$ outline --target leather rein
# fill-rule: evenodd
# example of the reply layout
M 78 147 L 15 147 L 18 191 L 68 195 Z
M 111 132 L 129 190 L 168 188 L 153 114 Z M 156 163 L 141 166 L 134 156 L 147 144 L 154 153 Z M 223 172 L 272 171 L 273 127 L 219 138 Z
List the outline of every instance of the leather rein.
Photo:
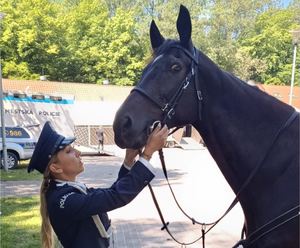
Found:
M 234 207 L 239 202 L 238 198 L 243 190 L 244 190 L 262 166 L 270 152 L 273 145 L 283 130 L 290 125 L 299 113 L 298 114 L 295 110 L 277 132 L 263 157 L 245 181 L 228 208 L 222 216 L 214 222 L 208 223 L 198 221 L 186 213 L 180 205 L 176 197 L 168 178 L 166 166 L 162 149 L 158 150 L 163 172 L 172 195 L 177 206 L 186 217 L 191 220 L 192 224 L 196 224 L 201 225 L 201 236 L 190 242 L 182 242 L 176 239 L 169 229 L 168 227 L 169 223 L 165 221 L 157 200 L 151 185 L 149 183 L 148 186 L 153 200 L 163 225 L 161 230 L 165 229 L 172 239 L 177 243 L 183 246 L 191 245 L 202 239 L 203 248 L 205 247 L 205 235 L 221 221 Z M 197 56 L 199 56 L 195 48 L 193 48 L 193 54 L 186 49 L 178 45 L 170 47 L 172 48 L 177 48 L 183 51 L 191 60 L 191 68 L 185 79 L 180 84 L 175 93 L 168 103 L 164 104 L 160 103 L 139 86 L 136 86 L 132 91 L 136 91 L 145 97 L 162 111 L 164 116 L 162 124 L 165 124 L 167 120 L 172 118 L 175 114 L 175 109 L 187 87 L 191 84 L 193 79 L 198 101 L 198 116 L 200 121 L 202 118 L 202 101 L 203 99 L 200 85 L 196 83 L 198 61 Z M 239 248 L 248 247 L 265 235 L 284 224 L 299 216 L 300 205 L 298 205 L 289 210 L 260 227 L 249 235 L 246 239 L 240 241 L 232 248 Z M 178 127 L 169 134 L 170 135 L 181 127 Z M 245 229 L 245 225 L 242 232 L 242 239 Z

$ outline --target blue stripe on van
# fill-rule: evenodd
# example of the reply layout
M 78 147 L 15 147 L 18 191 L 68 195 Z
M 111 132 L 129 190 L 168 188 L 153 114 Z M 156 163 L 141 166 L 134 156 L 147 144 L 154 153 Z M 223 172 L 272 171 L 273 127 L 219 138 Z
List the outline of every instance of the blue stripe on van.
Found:
M 12 96 L 6 96 L 2 99 L 9 101 L 27 102 L 34 102 L 43 103 L 66 104 L 74 104 L 74 100 L 68 99 L 63 99 L 60 101 L 56 101 L 49 98 L 41 99 L 33 99 L 30 97 L 21 98 L 17 98 Z

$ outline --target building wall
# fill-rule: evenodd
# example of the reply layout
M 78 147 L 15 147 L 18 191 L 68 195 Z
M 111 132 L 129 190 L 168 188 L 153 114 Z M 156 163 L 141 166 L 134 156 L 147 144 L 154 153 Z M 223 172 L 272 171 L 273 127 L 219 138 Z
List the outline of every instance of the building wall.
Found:
M 290 89 L 292 89 L 288 86 L 270 85 L 263 85 L 261 84 L 257 86 L 263 91 L 274 97 L 287 104 L 289 104 L 290 93 Z M 297 86 L 293 87 L 293 92 L 292 103 L 291 105 L 298 109 L 300 109 L 300 86 Z

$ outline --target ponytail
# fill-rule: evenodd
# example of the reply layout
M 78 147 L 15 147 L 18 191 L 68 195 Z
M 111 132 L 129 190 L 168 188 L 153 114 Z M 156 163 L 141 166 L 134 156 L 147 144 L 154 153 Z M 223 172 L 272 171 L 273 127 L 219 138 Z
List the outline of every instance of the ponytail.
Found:
M 40 190 L 40 212 L 42 220 L 41 226 L 41 230 L 42 248 L 52 248 L 54 243 L 53 234 L 53 230 L 51 225 L 47 208 L 46 196 L 49 186 L 51 180 L 51 176 L 49 166 L 45 170 L 43 179 Z M 51 164 L 54 157 L 50 160 L 49 165 Z

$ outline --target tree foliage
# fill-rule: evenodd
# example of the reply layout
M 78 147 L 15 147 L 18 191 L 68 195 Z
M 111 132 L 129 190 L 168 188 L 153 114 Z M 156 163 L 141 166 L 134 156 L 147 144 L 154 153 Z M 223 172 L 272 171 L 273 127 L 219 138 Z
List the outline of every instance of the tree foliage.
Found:
M 254 78 L 255 80 L 267 83 L 280 84 L 288 83 L 291 77 L 292 59 L 292 54 L 293 48 L 292 39 L 290 31 L 297 28 L 300 29 L 300 24 L 297 24 L 295 20 L 300 12 L 299 8 L 297 12 L 295 8 L 289 8 L 284 10 L 272 9 L 260 15 L 255 22 L 255 26 L 251 34 L 249 34 L 247 38 L 241 42 L 243 47 L 247 48 L 251 57 L 257 59 L 265 61 L 267 66 L 266 70 L 259 73 Z
M 0 0 L 1 12 L 5 13 L 5 17 L 1 22 L 1 29 L 0 46 L 3 63 L 3 76 L 9 78 L 38 79 L 40 75 L 46 75 L 49 80 L 101 83 L 105 80 L 109 80 L 111 84 L 126 85 L 134 85 L 138 80 L 145 63 L 151 54 L 151 49 L 149 41 L 149 23 L 154 18 L 165 37 L 177 38 L 176 23 L 180 1 L 176 0 L 43 0 Z M 299 28 L 300 18 L 300 0 L 295 0 L 288 6 L 283 6 L 279 0 L 255 0 L 251 1 L 243 0 L 187 0 L 183 3 L 190 10 L 193 27 L 192 39 L 196 47 L 200 49 L 224 69 L 234 73 L 246 80 L 252 79 L 263 83 L 284 84 L 289 84 L 291 76 L 292 60 L 292 46 L 290 30 Z
M 5 13 L 3 24 L 1 39 L 1 55 L 4 60 L 3 67 L 3 75 L 15 78 L 34 78 L 51 68 L 55 68 L 55 62 L 56 58 L 60 57 L 62 52 L 61 47 L 62 34 L 57 17 L 58 9 L 46 0 L 23 0 L 19 1 L 1 0 L 0 4 L 1 8 L 1 12 Z

